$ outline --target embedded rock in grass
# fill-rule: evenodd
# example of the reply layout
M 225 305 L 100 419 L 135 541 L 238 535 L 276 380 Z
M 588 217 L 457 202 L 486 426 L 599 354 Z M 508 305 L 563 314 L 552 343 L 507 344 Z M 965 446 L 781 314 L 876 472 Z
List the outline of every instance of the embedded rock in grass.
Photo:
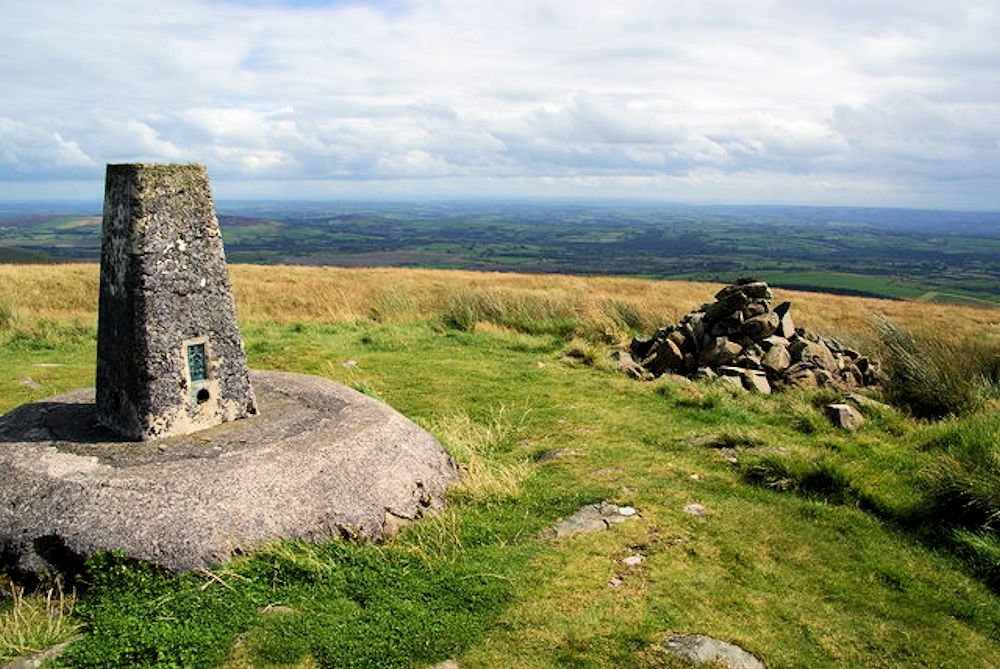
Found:
M 43 666 L 51 666 L 52 661 L 59 657 L 74 643 L 80 638 L 79 635 L 70 639 L 54 645 L 48 648 L 17 659 L 7 664 L 3 665 L 3 669 L 36 669 Z
M 637 516 L 635 509 L 631 507 L 622 507 L 606 502 L 602 502 L 594 504 L 586 505 L 574 514 L 557 524 L 540 532 L 538 536 L 542 539 L 556 539 L 605 530 L 613 524 L 620 523 Z
M 825 412 L 827 416 L 833 424 L 843 429 L 854 431 L 858 430 L 864 423 L 864 419 L 858 410 L 849 404 L 838 403 L 826 405 Z
M 703 516 L 706 512 L 706 508 L 704 505 L 697 503 L 690 503 L 683 508 L 684 512 L 697 517 Z
M 29 376 L 25 376 L 18 379 L 19 383 L 29 388 L 34 390 L 38 390 L 43 388 L 42 384 L 39 383 L 33 379 Z
M 536 462 L 543 463 L 558 459 L 562 457 L 568 453 L 568 449 L 564 448 L 554 448 L 552 449 L 548 449 L 540 453 L 536 458 Z
M 452 659 L 449 659 L 442 662 L 431 667 L 430 669 L 460 669 L 460 666 L 458 662 Z
M 636 362 L 628 351 L 616 351 L 612 358 L 616 363 L 617 369 L 638 379 L 650 379 L 654 376 L 641 365 Z
M 673 634 L 663 646 L 673 655 L 699 663 L 706 663 L 710 662 L 720 664 L 730 669 L 766 669 L 765 664 L 753 655 L 736 645 L 707 636 L 692 634 Z

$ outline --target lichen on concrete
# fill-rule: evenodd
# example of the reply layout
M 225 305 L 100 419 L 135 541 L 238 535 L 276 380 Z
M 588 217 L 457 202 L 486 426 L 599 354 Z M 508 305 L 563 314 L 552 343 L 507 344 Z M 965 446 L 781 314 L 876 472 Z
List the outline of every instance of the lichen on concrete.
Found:
M 125 164 L 108 166 L 103 220 L 96 387 L 99 422 L 128 439 L 149 439 L 190 432 L 255 414 L 258 410 L 248 374 L 226 265 L 221 235 L 204 166 L 196 164 Z M 205 380 L 193 381 L 188 361 L 188 346 L 203 345 L 207 362 Z

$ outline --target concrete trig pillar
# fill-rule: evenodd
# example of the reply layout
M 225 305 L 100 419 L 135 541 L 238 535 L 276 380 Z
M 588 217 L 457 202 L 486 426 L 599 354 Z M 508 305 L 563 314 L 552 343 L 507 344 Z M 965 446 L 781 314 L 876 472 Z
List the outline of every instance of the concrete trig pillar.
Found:
M 96 389 L 98 420 L 125 438 L 143 440 L 188 433 L 257 413 L 235 311 L 222 242 L 205 167 L 198 164 L 120 164 L 107 166 L 103 222 Z

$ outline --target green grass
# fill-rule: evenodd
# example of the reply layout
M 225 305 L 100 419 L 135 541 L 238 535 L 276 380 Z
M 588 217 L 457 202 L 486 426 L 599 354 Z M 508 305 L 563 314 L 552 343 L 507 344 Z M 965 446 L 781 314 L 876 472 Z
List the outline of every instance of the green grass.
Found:
M 868 423 L 856 434 L 838 431 L 821 416 L 828 392 L 754 396 L 719 384 L 641 383 L 613 370 L 600 343 L 567 340 L 558 310 L 514 302 L 475 321 L 497 319 L 494 330 L 441 320 L 407 322 L 406 305 L 378 304 L 368 319 L 350 323 L 253 324 L 243 327 L 251 366 L 324 375 L 382 398 L 439 437 L 469 474 L 444 511 L 405 528 L 398 537 L 382 545 L 278 543 L 210 571 L 175 577 L 116 556 L 96 556 L 72 619 L 86 634 L 59 662 L 65 666 L 231 666 L 424 667 L 453 656 L 465 667 L 680 667 L 656 648 L 669 632 L 704 633 L 738 643 L 774 667 L 1000 666 L 1000 600 L 983 565 L 1000 552 L 990 526 L 965 521 L 936 526 L 939 542 L 908 522 L 927 510 L 930 478 L 944 458 L 981 450 L 982 435 L 996 434 L 996 415 L 987 411 L 955 423 L 925 425 L 892 408 L 864 408 Z M 4 407 L 91 383 L 94 331 L 69 324 L 26 327 L 0 330 L 0 405 Z M 556 541 L 539 541 L 537 532 L 586 504 L 602 500 L 635 506 L 641 517 L 597 534 Z M 636 552 L 647 558 L 639 567 L 625 567 L 620 560 Z M 29 373 L 45 387 L 34 391 L 16 381 Z M 700 518 L 683 511 L 692 502 L 706 507 Z M 538 461 L 539 453 L 562 448 L 559 458 Z
M 269 664 L 295 663 L 309 656 L 322 666 L 365 667 L 410 667 L 414 661 L 431 661 L 464 650 L 512 596 L 512 581 L 502 572 L 524 562 L 525 554 L 512 551 L 500 561 L 485 551 L 467 551 L 453 559 L 430 559 L 400 547 L 377 547 L 338 542 L 320 546 L 284 541 L 214 573 L 198 573 L 178 578 L 113 555 L 90 560 L 89 593 L 78 609 L 78 616 L 92 632 L 60 659 L 60 663 L 73 667 L 134 666 L 211 667 L 226 662 L 238 634 L 254 660 Z
M 775 271 L 763 269 L 758 272 L 761 279 L 769 282 L 772 286 L 820 291 L 845 292 L 849 294 L 856 294 L 887 297 L 899 299 L 913 299 L 923 294 L 927 290 L 911 281 L 903 281 L 881 276 L 847 273 L 807 271 Z

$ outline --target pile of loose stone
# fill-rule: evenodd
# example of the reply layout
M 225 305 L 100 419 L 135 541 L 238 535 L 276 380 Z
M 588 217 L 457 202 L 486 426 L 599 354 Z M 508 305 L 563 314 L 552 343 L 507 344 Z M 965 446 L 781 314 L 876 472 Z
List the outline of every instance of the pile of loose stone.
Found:
M 619 367 L 636 377 L 648 379 L 671 373 L 698 379 L 718 376 L 742 388 L 766 394 L 785 386 L 853 389 L 877 384 L 878 363 L 832 339 L 816 335 L 794 325 L 789 301 L 771 309 L 772 292 L 765 282 L 743 279 L 720 290 L 713 301 L 684 316 L 679 325 L 661 328 L 652 336 L 639 335 L 633 339 L 628 350 L 619 352 Z

